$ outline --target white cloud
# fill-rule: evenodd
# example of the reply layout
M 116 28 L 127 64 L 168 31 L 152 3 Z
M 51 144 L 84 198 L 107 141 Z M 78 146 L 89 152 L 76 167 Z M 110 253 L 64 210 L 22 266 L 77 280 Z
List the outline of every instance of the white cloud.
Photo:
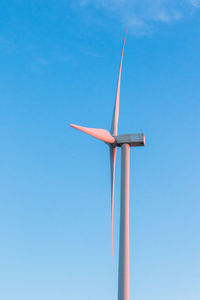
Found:
M 83 6 L 87 7 L 88 6 L 103 10 L 110 14 L 113 18 L 114 17 L 118 19 L 126 25 L 132 28 L 135 33 L 148 33 L 155 25 L 155 23 L 172 23 L 177 20 L 181 19 L 184 16 L 190 14 L 195 8 L 200 7 L 200 0 L 79 0 L 79 3 Z

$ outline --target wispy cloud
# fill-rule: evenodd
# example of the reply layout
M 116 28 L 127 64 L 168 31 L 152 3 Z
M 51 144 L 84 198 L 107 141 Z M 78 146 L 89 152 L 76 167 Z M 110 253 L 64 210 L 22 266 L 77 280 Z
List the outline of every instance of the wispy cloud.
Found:
M 182 18 L 187 15 L 192 13 L 194 9 L 200 7 L 200 0 L 79 0 L 79 4 L 84 7 L 90 6 L 100 10 L 104 10 L 114 17 L 119 19 L 123 23 L 132 28 L 134 32 L 139 34 L 143 33 L 147 33 L 152 30 L 156 23 L 172 23 Z
M 196 7 L 200 7 L 200 0 L 190 0 L 191 4 Z

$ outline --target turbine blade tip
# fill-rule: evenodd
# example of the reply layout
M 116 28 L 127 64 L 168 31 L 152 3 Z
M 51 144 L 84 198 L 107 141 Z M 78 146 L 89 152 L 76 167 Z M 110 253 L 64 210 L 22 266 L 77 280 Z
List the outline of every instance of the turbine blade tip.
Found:
M 78 127 L 74 124 L 70 124 L 70 127 L 75 128 L 76 128 Z

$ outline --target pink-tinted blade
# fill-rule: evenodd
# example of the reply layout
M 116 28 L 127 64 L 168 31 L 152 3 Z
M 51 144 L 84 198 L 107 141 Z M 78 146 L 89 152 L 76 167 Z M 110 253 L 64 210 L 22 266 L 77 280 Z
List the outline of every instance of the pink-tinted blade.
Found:
M 117 148 L 110 147 L 110 159 L 111 177 L 111 214 L 112 238 L 112 251 L 113 269 L 114 272 L 114 249 L 113 232 L 113 228 L 114 210 L 114 191 L 115 173 L 115 168 L 116 154 Z
M 124 51 L 125 41 L 126 37 L 127 29 L 126 30 L 123 45 L 121 58 L 120 65 L 118 80 L 116 96 L 115 105 L 113 115 L 111 129 L 111 134 L 115 136 L 117 136 L 118 130 L 118 125 L 119 113 L 119 109 L 120 91 L 121 73 L 122 67 L 123 55 Z
M 74 128 L 83 132 L 87 133 L 87 134 L 92 136 L 107 143 L 113 144 L 115 142 L 115 138 L 106 130 L 102 129 L 90 128 L 80 126 L 72 124 L 69 125 Z

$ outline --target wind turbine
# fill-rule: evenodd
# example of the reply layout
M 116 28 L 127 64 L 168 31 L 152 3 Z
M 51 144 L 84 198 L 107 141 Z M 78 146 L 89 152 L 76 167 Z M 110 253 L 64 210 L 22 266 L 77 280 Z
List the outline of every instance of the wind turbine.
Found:
M 127 30 L 126 29 L 123 45 L 121 58 L 119 72 L 116 96 L 111 127 L 110 133 L 105 129 L 88 128 L 72 124 L 69 125 L 74 128 L 84 132 L 96 138 L 105 142 L 109 146 L 110 150 L 110 157 L 111 179 L 111 212 L 112 234 L 112 246 L 113 268 L 114 270 L 114 261 L 113 238 L 113 226 L 114 204 L 114 193 L 115 171 L 115 166 L 117 146 L 121 148 L 121 183 L 120 218 L 120 226 L 119 249 L 119 258 L 118 281 L 118 300 L 129 300 L 129 189 L 130 155 L 130 147 L 136 147 L 145 145 L 145 136 L 143 133 L 135 134 L 126 134 L 118 135 L 119 104 L 120 94 L 120 88 L 122 64 L 123 58 L 124 48 Z

